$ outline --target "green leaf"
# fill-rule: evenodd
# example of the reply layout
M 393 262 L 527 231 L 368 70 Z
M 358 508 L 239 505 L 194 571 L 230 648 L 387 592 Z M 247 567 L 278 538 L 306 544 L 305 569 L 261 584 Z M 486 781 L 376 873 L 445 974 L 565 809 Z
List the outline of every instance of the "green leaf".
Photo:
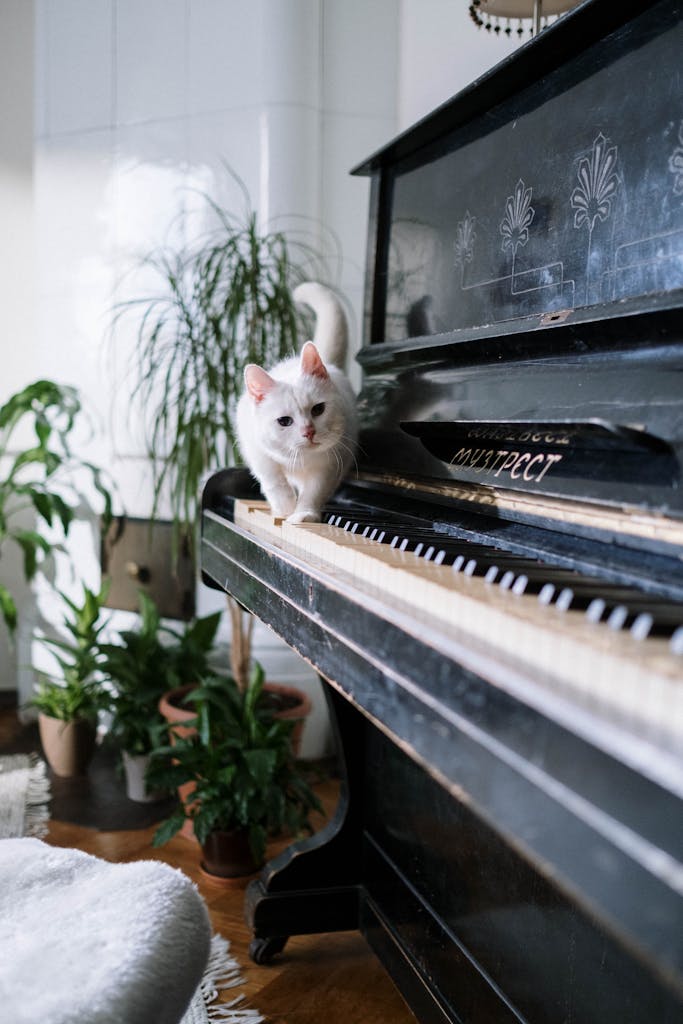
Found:
M 4 585 L 0 583 L 0 610 L 6 625 L 11 632 L 15 631 L 17 623 L 17 612 L 15 603 L 9 591 Z
M 162 822 L 156 831 L 153 837 L 152 844 L 155 847 L 159 847 L 174 837 L 182 828 L 185 821 L 185 814 L 181 808 L 169 818 Z
M 35 430 L 41 447 L 46 447 L 52 431 L 52 428 L 47 420 L 41 416 L 37 416 L 35 422 Z
M 25 530 L 17 530 L 13 535 L 15 539 L 22 549 L 24 558 L 24 573 L 27 579 L 31 580 L 35 574 L 37 567 L 37 555 L 39 550 L 45 554 L 49 554 L 52 546 L 47 540 L 35 531 Z
M 50 494 L 33 488 L 28 488 L 26 492 L 38 514 L 41 516 L 48 526 L 52 526 L 54 509 Z
M 273 776 L 277 761 L 277 755 L 275 751 L 266 749 L 258 750 L 245 750 L 243 756 L 249 772 L 259 787 L 265 788 L 270 782 Z

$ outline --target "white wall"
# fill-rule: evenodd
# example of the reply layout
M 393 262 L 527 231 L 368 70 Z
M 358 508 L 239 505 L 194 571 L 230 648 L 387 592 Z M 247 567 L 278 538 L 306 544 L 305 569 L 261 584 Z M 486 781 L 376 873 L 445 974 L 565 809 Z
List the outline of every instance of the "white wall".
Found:
M 498 35 L 476 27 L 468 12 L 469 0 L 400 0 L 401 9 L 399 66 L 400 70 L 397 97 L 397 115 L 399 130 L 404 130 L 469 84 L 516 49 L 520 43 L 516 31 L 518 23 L 514 22 L 515 33 L 508 37 L 502 32 Z

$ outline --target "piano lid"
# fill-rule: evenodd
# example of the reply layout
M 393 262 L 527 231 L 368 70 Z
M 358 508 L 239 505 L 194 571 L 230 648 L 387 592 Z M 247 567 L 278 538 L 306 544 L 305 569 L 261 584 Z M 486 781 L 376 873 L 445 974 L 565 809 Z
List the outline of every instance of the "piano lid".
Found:
M 373 177 L 367 271 L 364 347 L 357 357 L 365 372 L 361 400 L 361 469 L 463 481 L 681 515 L 680 463 L 683 449 L 683 86 L 679 71 L 683 42 L 683 0 L 588 0 L 355 170 Z M 549 424 L 567 424 L 561 445 L 541 452 L 521 436 Z M 520 443 L 499 445 L 494 432 L 474 434 L 480 425 L 495 424 Z
M 394 341 L 476 327 L 532 315 L 545 316 L 606 303 L 597 316 L 619 316 L 619 301 L 642 296 L 641 308 L 648 308 L 648 298 L 683 286 L 683 90 L 678 73 L 683 44 L 683 22 L 679 0 L 620 2 L 594 0 L 578 8 L 360 166 L 353 173 L 369 173 L 382 182 L 377 215 L 382 222 L 375 252 L 384 310 L 375 308 L 373 341 Z

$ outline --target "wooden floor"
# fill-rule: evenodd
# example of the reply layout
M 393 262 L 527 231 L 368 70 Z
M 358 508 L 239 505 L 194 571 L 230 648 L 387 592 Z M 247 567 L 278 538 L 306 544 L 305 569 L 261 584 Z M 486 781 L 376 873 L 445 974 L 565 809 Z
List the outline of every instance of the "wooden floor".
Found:
M 258 967 L 248 959 L 249 934 L 243 917 L 244 889 L 224 889 L 213 884 L 200 872 L 198 848 L 194 842 L 178 836 L 160 849 L 153 849 L 151 841 L 156 826 L 132 831 L 100 831 L 52 819 L 46 841 L 54 846 L 76 848 L 114 862 L 125 862 L 143 859 L 158 859 L 181 869 L 196 883 L 208 906 L 214 930 L 230 940 L 232 953 L 243 968 L 244 987 L 225 991 L 225 1002 L 235 997 L 236 990 L 244 992 L 249 1005 L 259 1010 L 270 1024 L 415 1024 L 415 1019 L 403 1002 L 388 976 L 360 936 L 355 933 L 292 937 L 281 954 L 270 966 Z M 335 808 L 337 784 L 330 779 L 315 787 L 328 813 Z M 13 729 L 11 716 L 0 710 L 0 751 Z M 272 856 L 282 847 L 282 843 L 272 845 L 269 852 Z

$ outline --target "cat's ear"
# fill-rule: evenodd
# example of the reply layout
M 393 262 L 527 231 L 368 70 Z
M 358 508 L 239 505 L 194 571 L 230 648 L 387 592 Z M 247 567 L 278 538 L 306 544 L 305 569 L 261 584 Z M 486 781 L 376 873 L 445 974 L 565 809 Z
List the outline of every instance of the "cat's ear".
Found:
M 308 341 L 304 345 L 301 354 L 301 369 L 302 373 L 317 377 L 324 380 L 328 379 L 328 373 L 316 347 L 313 342 Z
M 248 364 L 245 368 L 244 374 L 245 384 L 248 392 L 257 403 L 262 401 L 266 396 L 276 385 L 275 380 L 264 370 L 256 364 Z

